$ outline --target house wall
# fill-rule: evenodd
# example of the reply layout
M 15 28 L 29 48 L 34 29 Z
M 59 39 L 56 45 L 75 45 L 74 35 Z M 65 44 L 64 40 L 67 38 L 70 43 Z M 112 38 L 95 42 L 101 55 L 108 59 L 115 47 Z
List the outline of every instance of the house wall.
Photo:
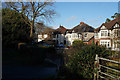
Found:
M 120 48 L 117 47 L 120 45 L 120 44 L 115 44 L 115 40 L 113 39 L 117 39 L 120 35 L 120 33 L 117 34 L 119 35 L 115 34 L 116 32 L 116 30 L 120 30 L 120 28 L 117 27 L 120 27 L 119 24 L 115 24 L 112 29 L 109 30 L 104 26 L 101 27 L 99 32 L 96 32 L 94 36 L 95 36 L 95 43 L 99 42 L 98 43 L 98 45 L 102 45 L 102 42 L 106 42 L 107 45 L 109 42 L 109 47 L 108 45 L 105 47 L 109 48 L 112 48 L 112 50 L 120 50 Z M 102 31 L 106 31 L 107 33 L 108 34 L 110 35 L 104 36 L 101 35 Z M 119 41 L 120 40 L 116 41 L 119 42 Z
M 64 44 L 64 38 L 65 38 L 64 34 L 58 34 L 58 44 Z
M 83 39 L 82 40 L 86 42 L 87 41 L 88 41 L 94 36 L 94 32 L 84 32 L 82 33 L 83 37 L 82 36 Z
M 111 48 L 111 40 L 105 40 L 101 39 L 100 41 L 100 45 L 106 46 L 107 48 Z
M 47 38 L 48 36 L 48 34 L 39 34 L 38 37 L 38 42 L 39 42 Z
M 55 34 L 53 40 L 55 40 L 55 43 L 58 44 L 64 44 L 65 36 L 64 34 Z
M 73 41 L 76 40 L 81 40 L 82 36 L 81 34 L 76 33 L 72 32 L 74 33 L 66 33 L 65 37 L 66 39 L 66 44 L 70 46 L 71 44 L 72 46 Z
M 88 42 L 88 46 L 89 45 L 93 44 L 94 39 L 95 41 L 94 37 Z

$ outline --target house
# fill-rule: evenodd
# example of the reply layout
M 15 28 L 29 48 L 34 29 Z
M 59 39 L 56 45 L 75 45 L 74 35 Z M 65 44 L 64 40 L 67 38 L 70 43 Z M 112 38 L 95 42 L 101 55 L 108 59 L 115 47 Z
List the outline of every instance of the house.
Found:
M 82 40 L 82 36 L 81 33 L 78 33 L 76 32 L 72 29 L 67 29 L 66 32 L 65 37 L 66 41 L 66 45 L 70 46 L 71 44 L 72 46 L 73 41 L 76 40 Z
M 52 37 L 52 32 L 55 30 L 51 28 L 44 25 L 43 23 L 39 23 L 38 25 L 39 29 L 38 27 L 37 30 L 38 42 L 45 40 L 53 40 L 51 39 Z
M 66 44 L 65 33 L 67 29 L 60 25 L 60 27 L 55 30 L 54 30 L 52 34 L 53 34 L 53 41 L 57 44 Z
M 92 44 L 92 43 L 94 39 L 94 28 L 88 25 L 83 22 L 80 22 L 80 24 L 76 26 L 71 29 L 66 29 L 65 27 L 61 26 L 53 32 L 53 37 L 54 35 L 53 39 L 56 44 L 65 44 L 69 46 L 72 45 L 73 41 L 76 40 L 81 40 L 85 43 L 88 44 Z
M 82 41 L 86 44 L 91 45 L 89 44 L 93 44 L 94 40 L 94 32 L 84 32 L 82 33 L 83 37 Z
M 42 34 L 38 34 L 38 42 L 39 42 L 46 39 L 48 36 L 48 34 L 46 33 L 40 33 Z
M 92 44 L 94 40 L 94 28 L 91 26 L 90 26 L 87 24 L 83 22 L 80 22 L 80 24 L 74 27 L 73 30 L 78 33 L 81 33 L 81 39 L 79 40 L 81 40 L 86 44 Z
M 119 50 L 120 52 L 120 17 L 117 18 L 107 23 L 103 23 L 101 26 L 96 29 L 95 30 L 95 34 L 94 39 L 95 37 L 95 43 L 98 45 L 102 45 L 108 47 L 106 48 L 111 48 L 113 50 Z

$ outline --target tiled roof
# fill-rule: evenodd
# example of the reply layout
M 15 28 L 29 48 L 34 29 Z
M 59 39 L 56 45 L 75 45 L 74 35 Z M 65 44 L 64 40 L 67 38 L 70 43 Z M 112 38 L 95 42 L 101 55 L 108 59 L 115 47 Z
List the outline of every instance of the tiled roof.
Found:
M 66 30 L 68 33 L 72 33 L 73 29 L 68 29 Z
M 103 23 L 100 27 L 96 28 L 95 31 L 99 31 L 100 29 L 103 25 L 108 29 L 112 29 L 112 28 L 116 23 L 120 24 L 120 17 L 117 17 L 117 18 L 107 23 Z
M 61 26 L 55 30 L 54 33 L 56 33 L 65 34 L 65 33 L 67 29 L 65 27 Z
M 73 30 L 77 33 L 86 32 L 94 32 L 94 28 L 90 26 L 89 25 L 84 23 L 85 22 L 80 22 L 80 24 L 71 29 L 66 29 L 65 27 L 61 26 L 54 31 L 54 34 L 59 34 L 57 33 L 61 34 L 65 34 L 66 32 L 67 31 L 71 33 Z
M 73 30 L 76 32 L 80 32 L 78 33 L 83 32 L 94 32 L 94 28 L 83 22 L 79 22 L 81 23 L 73 28 Z

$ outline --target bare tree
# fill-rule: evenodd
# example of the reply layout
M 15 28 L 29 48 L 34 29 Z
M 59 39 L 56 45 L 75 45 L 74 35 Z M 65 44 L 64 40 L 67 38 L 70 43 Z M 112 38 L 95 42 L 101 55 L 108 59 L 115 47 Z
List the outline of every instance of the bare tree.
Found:
M 54 2 L 51 1 L 51 0 L 47 0 L 43 2 L 6 2 L 7 6 L 11 8 L 12 9 L 16 10 L 16 11 L 21 13 L 21 16 L 26 23 L 29 24 L 30 28 L 31 26 L 30 34 L 31 39 L 33 36 L 33 32 L 35 21 L 36 23 L 38 19 L 42 21 L 49 21 L 50 22 L 53 17 L 54 17 L 56 13 L 54 9 Z
M 36 23 L 35 26 L 35 30 L 36 34 L 40 34 L 40 33 L 44 32 L 44 31 L 46 27 L 43 23 Z

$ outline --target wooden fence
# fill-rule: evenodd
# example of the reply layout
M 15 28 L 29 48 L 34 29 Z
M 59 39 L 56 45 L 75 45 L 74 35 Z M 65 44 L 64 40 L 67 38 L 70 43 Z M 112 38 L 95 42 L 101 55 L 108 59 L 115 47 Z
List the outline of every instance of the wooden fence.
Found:
M 96 56 L 95 60 L 95 64 L 96 68 L 95 66 L 94 80 L 120 80 L 120 69 L 119 70 L 114 68 L 112 68 L 108 66 L 104 65 L 106 63 L 102 64 L 102 61 L 113 63 L 118 65 L 119 69 L 120 68 L 119 65 L 120 65 L 120 61 L 117 61 L 104 58 L 100 57 L 97 55 Z M 118 74 L 116 76 L 112 76 L 114 75 L 109 73 L 106 71 L 109 70 L 116 72 Z M 103 67 L 105 71 L 102 70 Z

